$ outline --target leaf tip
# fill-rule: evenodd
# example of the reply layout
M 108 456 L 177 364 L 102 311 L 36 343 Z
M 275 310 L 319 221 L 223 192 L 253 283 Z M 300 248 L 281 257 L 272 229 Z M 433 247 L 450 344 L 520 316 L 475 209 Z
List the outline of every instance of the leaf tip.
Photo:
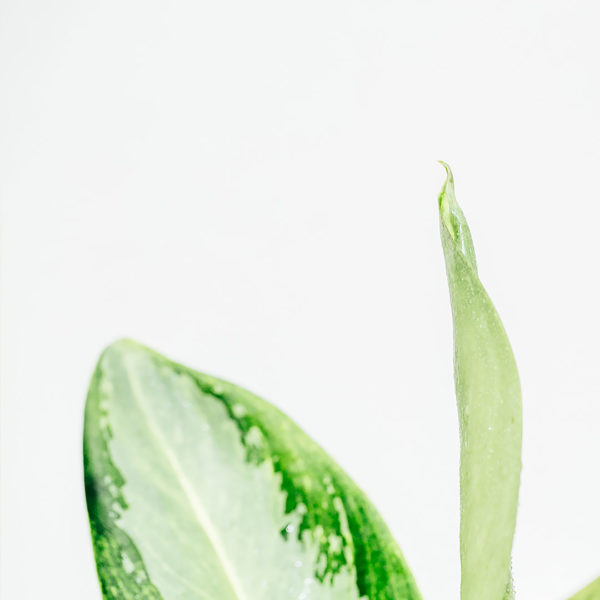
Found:
M 138 352 L 145 349 L 143 345 L 129 338 L 121 338 L 109 344 L 102 352 L 100 359 L 100 361 L 108 357 L 112 357 L 121 356 L 125 354 L 130 354 L 133 352 Z
M 441 222 L 453 242 L 464 256 L 475 271 L 477 271 L 475 255 L 472 239 L 468 225 L 462 210 L 457 202 L 455 193 L 453 173 L 449 165 L 445 162 L 440 160 L 439 162 L 444 168 L 446 172 L 446 179 L 438 198 L 439 207 Z
M 449 164 L 442 160 L 438 160 L 437 162 L 443 166 L 446 172 L 447 178 L 448 180 L 453 181 L 453 175 L 450 167 Z
M 445 217 L 449 213 L 451 204 L 455 203 L 454 182 L 453 174 L 449 164 L 441 160 L 437 162 L 443 166 L 446 172 L 446 178 L 438 199 L 440 209 Z

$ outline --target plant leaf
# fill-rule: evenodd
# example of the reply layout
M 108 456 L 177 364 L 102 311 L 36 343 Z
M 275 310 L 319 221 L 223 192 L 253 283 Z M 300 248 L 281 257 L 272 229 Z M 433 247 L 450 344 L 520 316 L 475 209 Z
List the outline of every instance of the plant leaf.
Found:
M 576 594 L 569 599 L 571 600 L 600 600 L 600 576 L 587 586 Z
M 378 513 L 365 496 L 331 458 L 282 413 L 263 400 L 234 385 L 183 367 L 131 341 L 121 341 L 109 347 L 101 356 L 92 380 L 86 404 L 84 436 L 84 465 L 87 502 L 98 573 L 105 599 L 116 600 L 335 600 L 340 599 L 409 600 L 421 598 L 401 553 Z
M 515 360 L 502 323 L 478 276 L 472 239 L 465 217 L 455 198 L 453 177 L 449 167 L 443 163 L 447 171 L 447 179 L 439 198 L 441 235 L 450 293 L 454 331 L 455 382 L 461 442 L 460 483 L 461 514 L 460 533 L 461 576 L 461 596 L 463 600 L 500 600 L 513 597 L 511 577 L 511 552 L 516 520 L 521 463 L 522 414 L 520 384 Z

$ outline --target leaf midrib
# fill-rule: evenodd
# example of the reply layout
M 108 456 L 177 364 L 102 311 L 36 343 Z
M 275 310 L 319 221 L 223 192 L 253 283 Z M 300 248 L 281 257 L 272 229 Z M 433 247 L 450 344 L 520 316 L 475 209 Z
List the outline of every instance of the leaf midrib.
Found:
M 182 468 L 179 462 L 145 407 L 143 401 L 144 395 L 136 382 L 135 370 L 130 367 L 126 355 L 123 359 L 124 368 L 127 374 L 133 398 L 140 410 L 146 422 L 148 429 L 156 444 L 163 451 L 179 485 L 201 528 L 205 533 L 211 544 L 219 561 L 226 578 L 234 594 L 238 600 L 249 600 L 235 574 L 233 567 L 216 529 L 200 500 L 194 492 L 193 487 Z

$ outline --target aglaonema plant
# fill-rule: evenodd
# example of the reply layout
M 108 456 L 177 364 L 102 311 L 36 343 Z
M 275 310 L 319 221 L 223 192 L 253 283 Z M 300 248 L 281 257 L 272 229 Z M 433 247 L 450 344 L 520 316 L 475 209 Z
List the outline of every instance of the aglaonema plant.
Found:
M 233 384 L 182 366 L 133 341 L 123 340 L 108 347 L 99 359 L 87 396 L 84 430 L 84 476 L 91 532 L 100 586 L 105 600 L 417 600 L 422 598 L 402 553 L 373 504 L 335 462 L 285 415 L 262 399 Z M 516 520 L 521 463 L 521 399 L 518 373 L 510 344 L 498 315 L 478 277 L 471 232 L 455 198 L 453 177 L 447 165 L 447 178 L 439 198 L 440 228 L 450 293 L 454 329 L 455 384 L 460 428 L 460 547 L 462 600 L 508 600 L 514 597 L 511 570 L 511 552 Z M 600 578 L 574 596 L 571 600 L 600 600 Z

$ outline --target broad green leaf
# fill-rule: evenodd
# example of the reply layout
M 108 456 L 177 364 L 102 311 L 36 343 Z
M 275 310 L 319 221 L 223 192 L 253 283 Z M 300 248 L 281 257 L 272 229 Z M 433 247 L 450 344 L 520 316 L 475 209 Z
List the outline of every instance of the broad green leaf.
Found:
M 571 600 L 600 600 L 600 577 L 599 577 L 576 594 L 569 599 Z
M 513 597 L 511 575 L 511 552 L 516 520 L 521 463 L 522 410 L 519 377 L 510 344 L 500 319 L 478 276 L 472 239 L 465 217 L 455 198 L 453 177 L 449 167 L 443 163 L 447 171 L 447 179 L 439 198 L 441 235 L 450 293 L 454 332 L 455 381 L 461 441 L 460 480 L 461 518 L 460 526 L 461 596 L 463 600 L 500 600 Z
M 86 494 L 97 567 L 104 598 L 112 600 L 413 600 L 421 597 L 400 551 L 378 513 L 364 495 L 331 458 L 282 413 L 263 400 L 234 385 L 183 367 L 131 341 L 121 341 L 109 347 L 100 358 L 90 386 L 85 412 L 84 453 Z

